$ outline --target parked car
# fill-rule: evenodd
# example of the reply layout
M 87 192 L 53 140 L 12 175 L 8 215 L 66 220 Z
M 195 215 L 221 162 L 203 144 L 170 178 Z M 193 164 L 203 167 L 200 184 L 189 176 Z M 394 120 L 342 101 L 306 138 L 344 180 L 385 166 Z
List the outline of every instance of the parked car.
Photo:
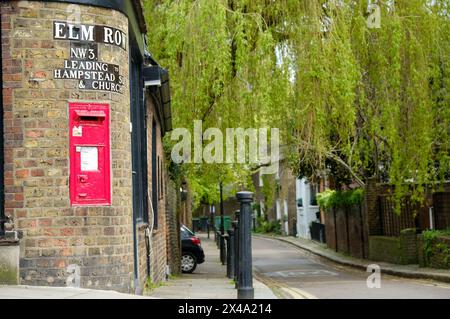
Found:
M 180 226 L 181 238 L 182 255 L 181 260 L 181 268 L 183 273 L 192 273 L 196 269 L 197 265 L 203 263 L 205 259 L 203 248 L 201 246 L 201 242 L 199 238 L 189 228 L 184 225 Z

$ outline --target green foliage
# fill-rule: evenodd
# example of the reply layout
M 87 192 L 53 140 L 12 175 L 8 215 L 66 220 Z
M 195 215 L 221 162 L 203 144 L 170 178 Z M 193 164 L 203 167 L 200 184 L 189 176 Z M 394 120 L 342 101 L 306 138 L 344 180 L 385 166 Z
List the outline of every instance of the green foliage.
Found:
M 255 231 L 257 233 L 265 233 L 281 235 L 281 222 L 280 220 L 272 221 L 268 221 L 266 218 L 262 217 L 257 217 L 257 224 L 258 226 Z
M 443 255 L 443 259 L 445 264 L 450 265 L 450 252 L 448 247 L 446 244 L 437 242 L 437 238 L 443 236 L 450 236 L 450 227 L 444 230 L 428 230 L 423 232 L 423 250 L 426 261 L 429 262 L 430 258 L 437 254 Z
M 146 280 L 144 287 L 144 295 L 151 292 L 153 290 L 163 286 L 163 284 L 162 282 L 154 283 L 151 278 L 148 277 Z
M 276 182 L 273 176 L 271 175 L 263 175 L 262 178 L 263 182 L 263 186 L 262 187 L 261 192 L 264 196 L 265 207 L 267 207 L 267 208 L 272 206 L 276 195 L 275 190 L 276 192 Z
M 286 156 L 298 176 L 327 175 L 333 177 L 338 189 L 356 180 L 362 186 L 369 176 L 394 185 L 398 212 L 402 197 L 411 190 L 404 186 L 406 181 L 413 181 L 412 200 L 420 202 L 424 194 L 424 185 L 450 177 L 450 141 L 449 68 L 450 38 L 448 12 L 449 0 L 424 0 L 378 1 L 381 9 L 381 29 L 370 29 L 367 25 L 367 0 L 270 1 L 262 0 L 145 0 L 144 4 L 149 33 L 149 49 L 158 61 L 170 70 L 174 127 L 192 128 L 194 119 L 203 120 L 204 129 L 217 126 L 224 132 L 226 127 L 279 127 L 283 144 L 287 145 Z M 199 168 L 189 164 L 184 170 L 186 178 L 195 186 L 197 202 L 209 193 L 207 201 L 214 199 L 217 180 L 225 179 L 242 187 L 248 182 L 249 167 L 238 164 L 204 165 Z
M 324 209 L 346 206 L 350 206 L 360 204 L 363 200 L 364 193 L 362 188 L 352 190 L 344 191 L 340 191 L 332 190 L 328 189 L 321 193 L 317 193 L 317 201 L 320 207 Z
M 261 216 L 261 209 L 262 209 L 260 204 L 256 202 L 254 203 L 252 203 L 252 211 L 257 213 L 256 214 L 257 218 Z
M 364 183 L 365 178 L 373 176 L 396 185 L 396 200 L 398 204 L 407 191 L 403 184 L 408 180 L 414 182 L 413 199 L 419 202 L 423 196 L 425 183 L 439 179 L 449 172 L 449 125 L 448 72 L 449 36 L 448 1 L 436 1 L 434 5 L 424 0 L 388 2 L 379 2 L 382 10 L 381 29 L 368 29 L 364 13 L 368 1 L 341 1 L 323 8 L 324 1 L 311 2 L 308 6 L 299 6 L 291 14 L 310 22 L 296 25 L 292 33 L 299 49 L 296 87 L 298 108 L 297 133 L 292 139 L 298 146 L 299 156 L 292 161 L 300 171 L 305 170 L 312 174 L 318 174 L 325 171 L 340 183 L 357 179 Z M 325 18 L 334 21 L 327 32 L 318 32 Z

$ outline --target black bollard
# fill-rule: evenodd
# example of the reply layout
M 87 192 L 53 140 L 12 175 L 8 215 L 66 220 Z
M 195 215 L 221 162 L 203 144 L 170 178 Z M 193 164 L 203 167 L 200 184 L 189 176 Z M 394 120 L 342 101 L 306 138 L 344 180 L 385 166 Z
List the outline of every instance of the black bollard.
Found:
M 220 238 L 220 258 L 222 265 L 225 265 L 227 261 L 226 243 L 226 235 L 219 234 Z
M 218 250 L 220 247 L 220 233 L 221 232 L 217 231 L 214 233 L 216 234 L 215 239 L 216 239 L 216 243 Z
M 252 272 L 252 247 L 251 243 L 252 217 L 251 218 L 252 212 L 251 205 L 254 193 L 243 191 L 236 194 L 237 199 L 240 203 L 239 228 L 239 260 L 238 291 L 237 299 L 254 299 L 253 277 Z
M 235 265 L 235 252 L 234 233 L 234 229 L 230 229 L 226 232 L 228 233 L 227 242 L 227 277 L 231 279 L 235 278 L 234 277 Z
M 239 215 L 239 211 L 235 211 L 235 216 L 236 220 L 233 223 L 235 238 L 235 269 L 234 273 L 235 285 L 235 289 L 238 289 L 238 285 L 239 279 L 238 281 L 239 267 L 239 221 L 238 223 Z
M 219 245 L 220 251 L 220 258 L 222 265 L 225 265 L 226 261 L 226 255 L 225 240 L 224 235 L 225 237 L 224 217 L 223 195 L 223 184 L 221 180 L 219 185 L 220 191 L 220 240 L 220 247 Z

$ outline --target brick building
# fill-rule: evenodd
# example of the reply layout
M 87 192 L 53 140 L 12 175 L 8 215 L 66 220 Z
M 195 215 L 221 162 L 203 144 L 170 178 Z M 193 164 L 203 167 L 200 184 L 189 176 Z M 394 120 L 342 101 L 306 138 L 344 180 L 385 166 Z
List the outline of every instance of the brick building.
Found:
M 296 193 L 296 179 L 281 151 L 278 167 L 278 171 L 274 174 L 268 175 L 263 175 L 258 171 L 252 175 L 252 180 L 255 190 L 255 202 L 259 207 L 260 213 L 267 221 L 274 222 L 279 222 L 280 226 L 280 232 L 285 235 L 297 236 L 297 216 Z M 263 193 L 266 188 L 267 194 Z M 270 195 L 270 199 L 265 197 Z
M 148 277 L 154 283 L 165 279 L 168 266 L 180 251 L 176 247 L 178 228 L 176 203 L 167 203 L 176 200 L 177 194 L 167 198 L 167 179 L 162 138 L 171 128 L 171 112 L 168 74 L 147 52 L 145 36 L 147 31 L 140 1 L 100 0 L 66 0 L 60 1 L 1 1 L 1 12 L 3 142 L 4 197 L 1 201 L 2 215 L 12 217 L 9 227 L 23 235 L 19 245 L 19 284 L 63 286 L 76 284 L 87 288 L 110 289 L 140 293 Z

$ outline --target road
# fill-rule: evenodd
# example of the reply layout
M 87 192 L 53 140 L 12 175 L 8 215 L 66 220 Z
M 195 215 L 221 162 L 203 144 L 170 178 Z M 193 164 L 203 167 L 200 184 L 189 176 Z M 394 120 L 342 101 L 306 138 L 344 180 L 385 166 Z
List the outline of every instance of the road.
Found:
M 380 288 L 368 288 L 366 281 L 371 274 L 360 270 L 336 264 L 286 243 L 271 239 L 252 237 L 253 253 L 253 264 L 255 271 L 255 276 L 271 287 L 280 298 L 358 299 L 362 298 L 373 299 L 385 298 L 390 299 L 412 299 L 416 298 L 435 299 L 450 299 L 450 284 L 441 283 L 433 281 L 408 279 L 383 274 L 381 270 Z

